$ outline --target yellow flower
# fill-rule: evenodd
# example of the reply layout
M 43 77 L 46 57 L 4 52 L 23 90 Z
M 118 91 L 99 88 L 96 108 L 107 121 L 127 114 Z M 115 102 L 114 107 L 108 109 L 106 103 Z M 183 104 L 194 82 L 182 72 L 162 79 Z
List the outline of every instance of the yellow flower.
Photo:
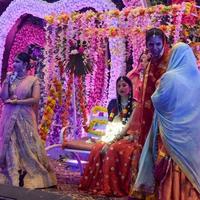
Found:
M 95 16 L 95 13 L 91 11 L 87 11 L 89 12 L 86 12 L 86 19 L 88 20 L 94 16 Z
M 107 108 L 105 107 L 100 106 L 96 106 L 92 108 L 92 113 L 96 114 L 98 111 L 101 112 L 107 112 Z
M 80 18 L 81 15 L 79 13 L 75 12 L 73 13 L 72 13 L 71 17 L 72 21 L 75 21 Z
M 110 118 L 113 118 L 114 117 L 114 113 L 112 111 L 110 114 Z
M 186 2 L 185 5 L 185 14 L 190 14 L 192 8 L 192 4 L 188 2 Z
M 62 13 L 60 16 L 62 22 L 66 23 L 67 21 L 68 23 L 69 17 L 66 13 Z
M 171 10 L 171 6 L 164 6 L 162 10 L 160 11 L 163 13 L 167 13 Z
M 122 112 L 124 114 L 125 114 L 129 111 L 127 109 L 123 109 Z
M 49 93 L 51 94 L 49 95 L 54 95 L 56 92 L 54 88 L 52 87 L 51 86 Z
M 48 105 L 45 110 L 47 112 L 49 112 L 53 109 Z
M 54 15 L 48 15 L 50 16 L 45 16 L 44 18 L 49 24 L 53 24 L 54 22 Z
M 118 10 L 113 10 L 109 11 L 109 13 L 111 16 L 118 17 L 120 15 L 120 11 Z
M 140 9 L 136 8 L 131 10 L 131 14 L 135 17 L 138 17 L 136 16 L 140 15 Z
M 150 14 L 155 12 L 155 11 L 153 7 L 149 7 L 147 11 L 147 13 L 149 13 Z
M 109 30 L 109 35 L 112 37 L 114 37 L 118 35 L 118 29 L 114 27 L 111 27 Z

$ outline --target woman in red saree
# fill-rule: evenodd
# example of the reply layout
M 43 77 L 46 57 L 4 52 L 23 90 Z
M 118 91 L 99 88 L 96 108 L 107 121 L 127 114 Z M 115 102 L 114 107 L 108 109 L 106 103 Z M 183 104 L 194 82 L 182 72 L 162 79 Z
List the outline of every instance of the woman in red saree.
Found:
M 105 195 L 110 196 L 127 196 L 130 188 L 131 178 L 131 172 L 130 170 L 132 161 L 132 157 L 134 153 L 138 146 L 136 143 L 134 146 L 133 137 L 130 135 L 124 136 L 124 133 L 121 139 L 121 134 L 117 135 L 113 141 L 108 144 L 104 142 L 100 142 L 95 144 L 90 154 L 89 161 L 84 172 L 80 185 L 80 189 L 88 191 L 92 193 Z M 117 99 L 112 100 L 108 107 L 108 111 L 111 110 L 109 116 L 109 120 L 113 120 L 114 128 L 117 132 L 118 125 L 124 123 L 129 124 L 128 119 L 130 116 L 136 105 L 132 95 L 132 84 L 130 80 L 126 77 L 123 76 L 118 78 L 116 85 L 117 85 Z M 122 131 L 126 133 L 126 125 Z M 109 106 L 112 104 L 114 106 Z
M 199 157 L 200 153 L 200 125 L 200 109 L 199 105 L 200 97 L 199 93 L 200 89 L 200 73 L 197 66 L 196 59 L 192 50 L 186 43 L 178 43 L 173 47 L 168 66 L 167 71 L 161 78 L 160 83 L 152 96 L 152 99 L 155 110 L 153 122 L 143 149 L 141 155 L 138 175 L 134 187 L 136 191 L 140 191 L 147 195 L 152 193 L 156 194 L 154 199 L 159 200 L 200 200 L 200 161 Z
M 147 52 L 143 52 L 140 56 L 139 58 L 138 65 L 137 67 L 130 71 L 127 75 L 132 82 L 133 86 L 134 85 L 133 92 L 133 96 L 139 103 L 141 100 L 141 95 L 143 79 L 144 71 L 146 68 L 149 62 L 151 57 L 149 53 Z
M 167 63 L 168 59 L 169 49 L 167 45 L 167 39 L 165 35 L 161 30 L 156 28 L 151 28 L 153 29 L 148 30 L 146 34 L 146 46 L 148 50 L 151 55 L 151 61 L 147 66 L 144 72 L 144 77 L 143 81 L 142 88 L 141 100 L 136 108 L 132 121 L 130 124 L 129 130 L 130 134 L 134 135 L 138 135 L 139 139 L 138 138 L 138 143 L 142 146 L 144 145 L 147 135 L 150 129 L 153 118 L 154 108 L 151 100 L 151 96 L 154 92 L 156 88 L 156 84 L 162 75 L 166 70 Z M 138 159 L 136 162 L 133 162 L 132 168 L 136 169 L 134 174 L 132 172 L 132 183 L 134 184 L 135 179 L 138 166 L 138 162 L 141 153 L 140 149 L 135 155 Z M 130 196 L 134 196 L 139 197 L 131 188 Z
M 131 125 L 132 126 L 128 129 L 135 134 L 139 134 L 139 143 L 143 146 L 144 143 L 152 122 L 153 114 L 154 110 L 151 99 L 151 95 L 152 95 L 156 88 L 156 83 L 157 81 L 162 75 L 166 70 L 167 63 L 168 59 L 168 48 L 165 34 L 159 29 L 155 28 L 151 28 L 153 29 L 148 30 L 146 34 L 146 45 L 148 50 L 151 55 L 151 60 L 149 64 L 147 66 L 144 72 L 144 77 L 142 87 L 141 102 L 139 102 L 134 114 L 133 119 Z

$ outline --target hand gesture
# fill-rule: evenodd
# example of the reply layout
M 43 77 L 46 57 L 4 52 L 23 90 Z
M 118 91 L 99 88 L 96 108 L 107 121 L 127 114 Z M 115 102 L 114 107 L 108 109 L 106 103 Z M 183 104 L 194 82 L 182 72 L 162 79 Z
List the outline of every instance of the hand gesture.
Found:
M 5 101 L 5 103 L 10 104 L 17 104 L 17 101 L 19 100 L 15 99 L 9 99 Z

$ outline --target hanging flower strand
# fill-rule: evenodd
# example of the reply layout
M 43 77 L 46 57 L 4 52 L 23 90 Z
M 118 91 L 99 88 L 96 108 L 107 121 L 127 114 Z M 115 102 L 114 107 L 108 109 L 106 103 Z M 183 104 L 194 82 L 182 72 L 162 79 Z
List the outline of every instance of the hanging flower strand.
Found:
M 70 73 L 68 78 L 67 85 L 66 96 L 65 94 L 66 98 L 65 104 L 63 104 L 64 111 L 61 116 L 62 120 L 62 127 L 67 127 L 69 124 L 69 108 L 71 103 L 73 88 L 74 74 L 72 73 Z M 67 132 L 65 131 L 63 135 L 63 141 L 66 142 L 67 140 Z

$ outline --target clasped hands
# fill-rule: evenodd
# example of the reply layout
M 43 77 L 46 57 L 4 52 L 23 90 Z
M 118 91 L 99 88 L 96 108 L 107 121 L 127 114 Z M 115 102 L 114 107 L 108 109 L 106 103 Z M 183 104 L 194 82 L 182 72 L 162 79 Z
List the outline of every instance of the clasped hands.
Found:
M 106 142 L 102 148 L 100 153 L 103 155 L 105 155 L 109 149 L 110 147 L 115 141 L 113 142 L 107 143 Z M 127 135 L 122 138 L 120 138 L 124 140 L 133 141 L 134 140 L 134 136 L 130 135 Z
M 17 96 L 14 96 L 10 98 L 5 101 L 4 103 L 11 104 L 17 104 L 18 102 Z

